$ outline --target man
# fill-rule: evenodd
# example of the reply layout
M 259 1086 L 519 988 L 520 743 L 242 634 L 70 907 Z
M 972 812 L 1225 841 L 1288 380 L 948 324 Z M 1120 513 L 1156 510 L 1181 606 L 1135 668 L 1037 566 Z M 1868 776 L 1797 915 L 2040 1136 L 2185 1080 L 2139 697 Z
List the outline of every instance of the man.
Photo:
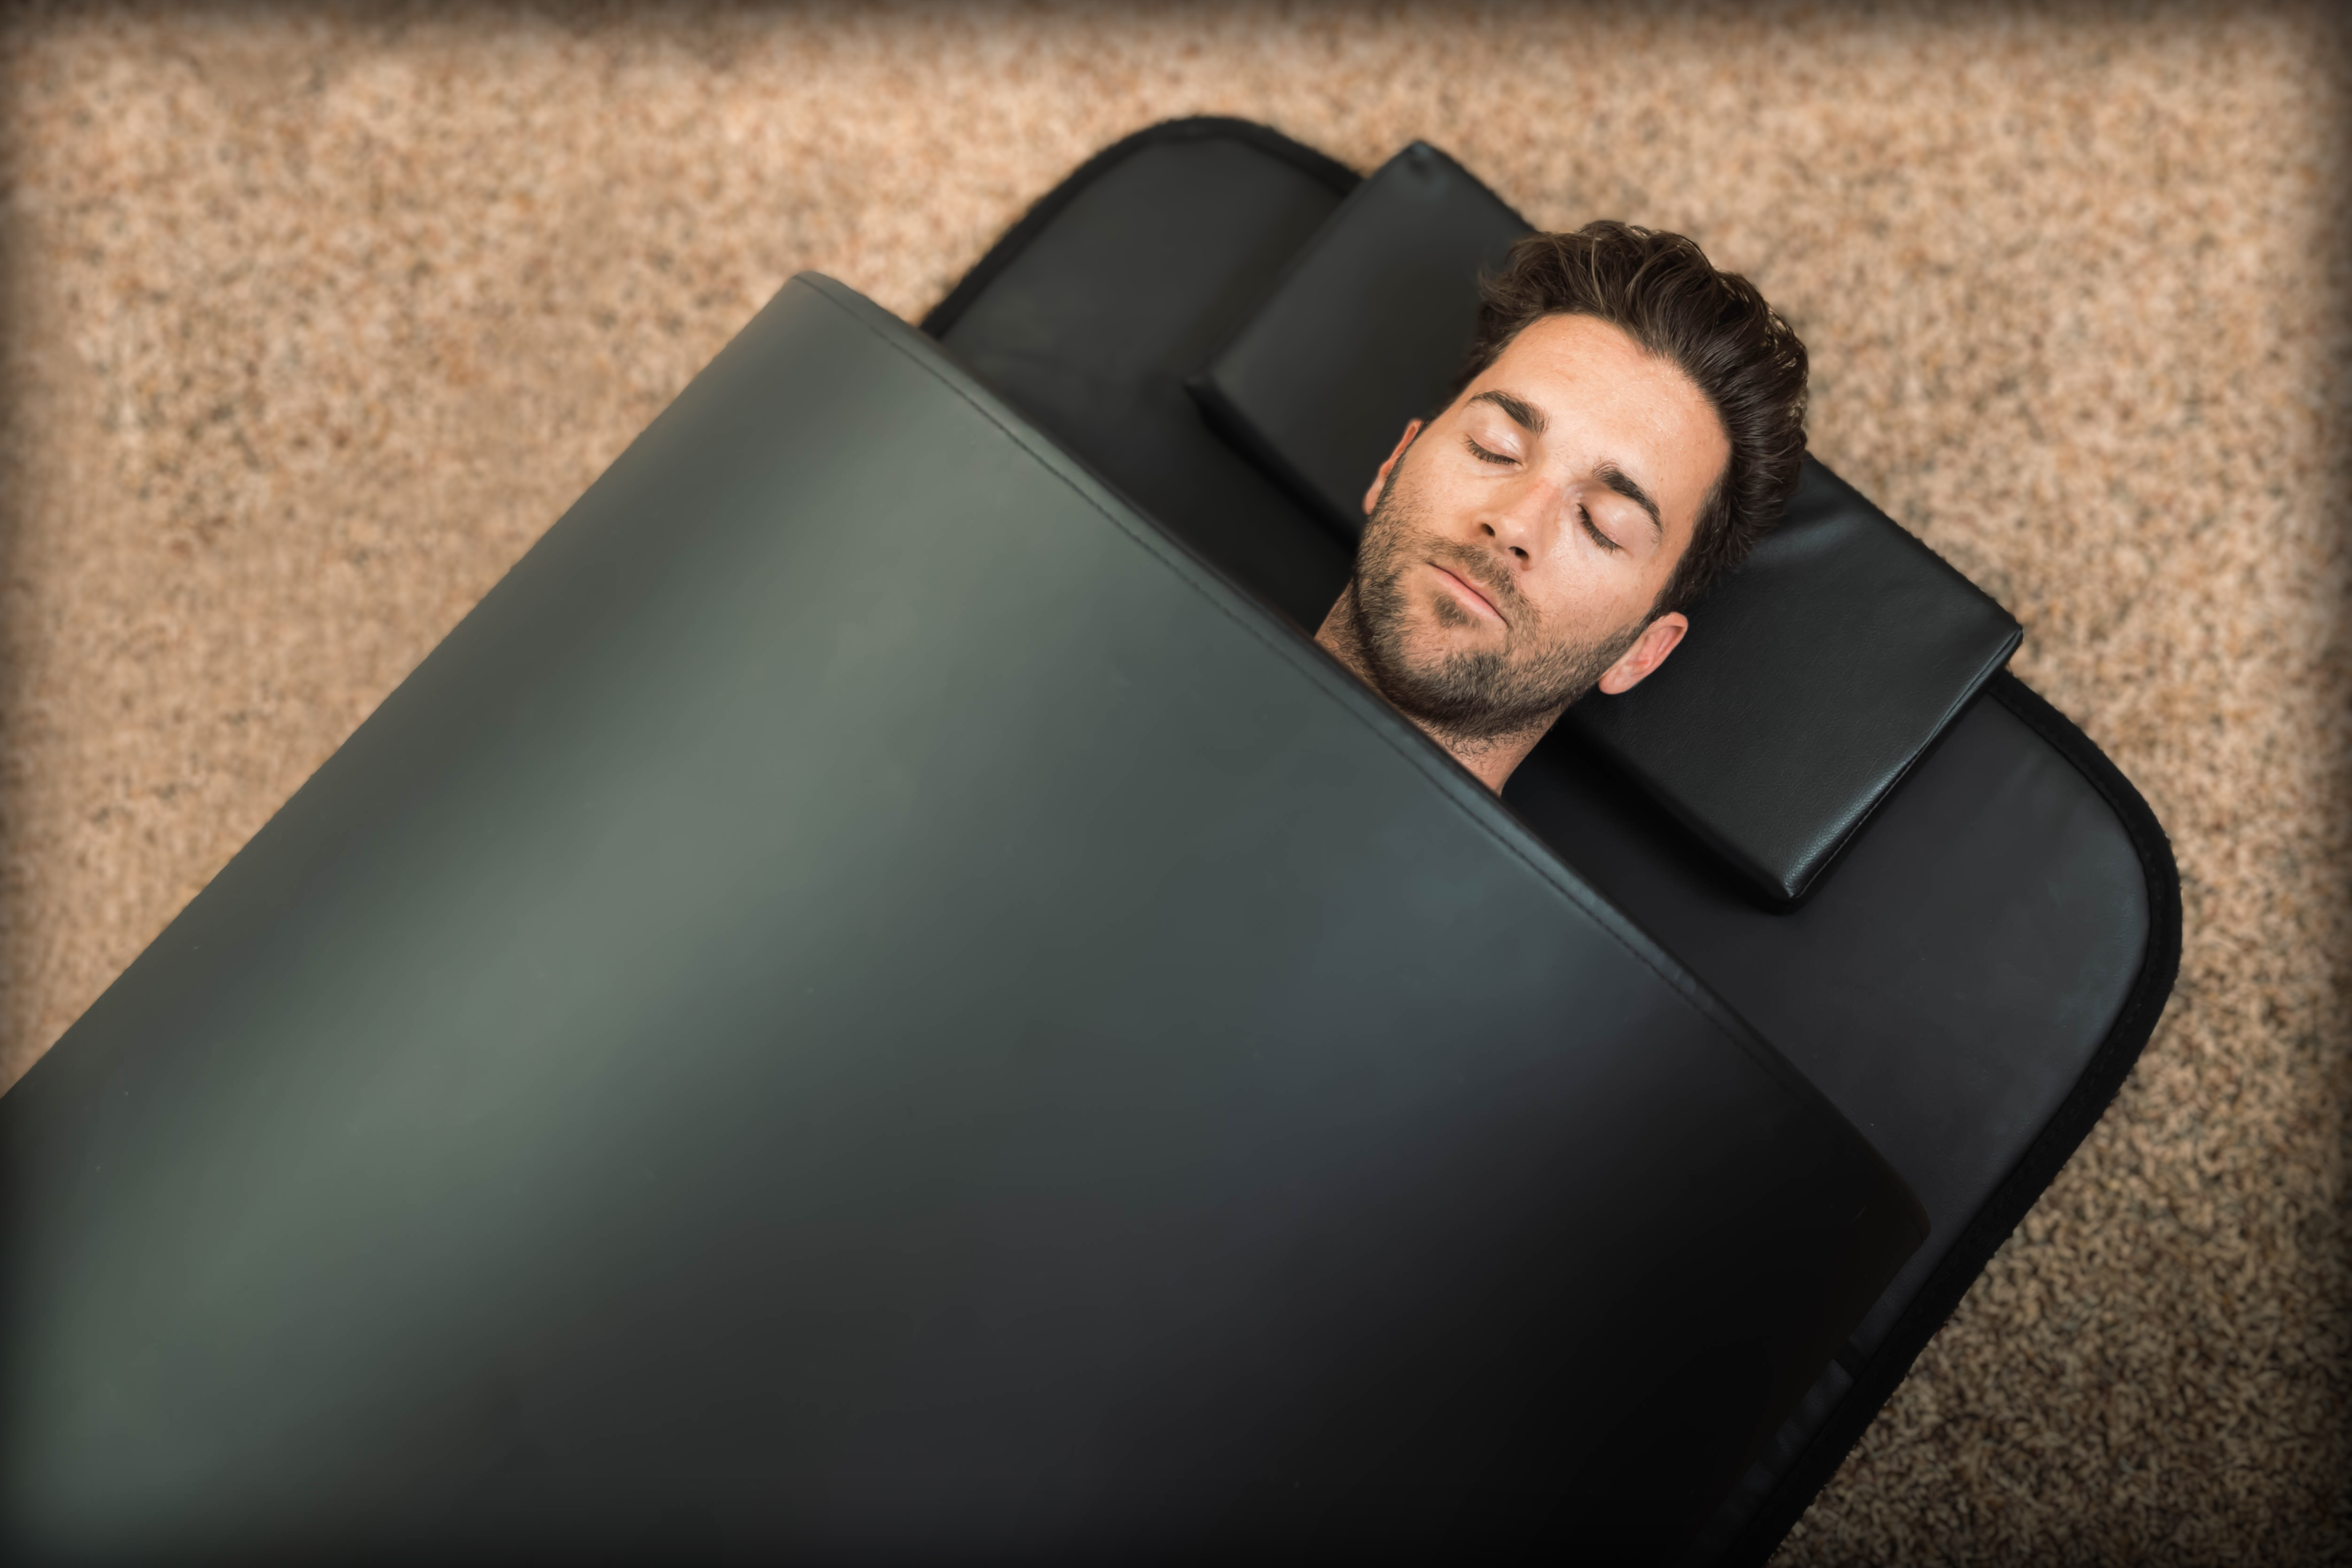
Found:
M 1354 573 L 1316 639 L 1496 792 L 1566 707 L 1595 687 L 1612 697 L 1628 690 L 1661 666 L 1689 629 L 1685 608 L 1779 519 L 1803 459 L 1807 358 L 1803 344 L 1746 279 L 1717 270 L 1688 238 L 1606 221 L 1567 235 L 1534 234 L 1514 246 L 1502 274 L 1485 284 L 1475 339 L 1450 403 L 1432 417 L 1412 421 L 1363 497 L 1368 519 Z

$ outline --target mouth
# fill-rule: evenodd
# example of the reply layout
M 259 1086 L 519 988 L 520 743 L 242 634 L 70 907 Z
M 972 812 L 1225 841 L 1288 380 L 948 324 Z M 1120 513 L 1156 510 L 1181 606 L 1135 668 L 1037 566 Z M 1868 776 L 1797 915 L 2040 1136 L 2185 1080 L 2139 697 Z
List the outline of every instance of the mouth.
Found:
M 1497 607 L 1488 596 L 1467 579 L 1434 563 L 1428 563 L 1439 575 L 1443 585 L 1450 589 L 1469 608 L 1492 619 L 1499 625 L 1507 625 Z

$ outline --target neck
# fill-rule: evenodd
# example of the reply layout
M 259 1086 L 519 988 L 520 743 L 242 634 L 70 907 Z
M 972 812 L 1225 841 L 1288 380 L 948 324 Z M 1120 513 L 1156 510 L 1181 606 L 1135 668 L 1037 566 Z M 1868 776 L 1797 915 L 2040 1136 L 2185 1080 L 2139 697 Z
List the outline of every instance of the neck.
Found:
M 1424 720 L 1398 705 L 1382 687 L 1365 658 L 1356 616 L 1354 584 L 1352 580 L 1335 603 L 1316 635 L 1315 641 L 1452 756 L 1491 791 L 1499 794 L 1506 781 L 1551 726 L 1549 720 L 1528 729 L 1491 737 L 1465 737 Z

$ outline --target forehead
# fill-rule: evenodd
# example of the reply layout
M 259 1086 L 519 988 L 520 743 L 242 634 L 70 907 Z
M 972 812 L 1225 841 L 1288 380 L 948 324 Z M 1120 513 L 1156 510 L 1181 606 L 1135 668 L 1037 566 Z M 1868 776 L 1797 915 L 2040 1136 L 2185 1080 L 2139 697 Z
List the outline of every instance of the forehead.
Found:
M 1672 361 L 1647 352 L 1621 328 L 1590 316 L 1559 315 L 1540 318 L 1522 331 L 1467 390 L 1465 397 L 1487 390 L 1507 390 L 1537 408 L 1548 420 L 1547 442 L 1563 447 L 1571 459 L 1612 460 L 1657 488 L 1662 507 L 1672 513 L 1679 499 L 1693 515 L 1729 457 L 1729 445 L 1718 417 L 1695 383 Z

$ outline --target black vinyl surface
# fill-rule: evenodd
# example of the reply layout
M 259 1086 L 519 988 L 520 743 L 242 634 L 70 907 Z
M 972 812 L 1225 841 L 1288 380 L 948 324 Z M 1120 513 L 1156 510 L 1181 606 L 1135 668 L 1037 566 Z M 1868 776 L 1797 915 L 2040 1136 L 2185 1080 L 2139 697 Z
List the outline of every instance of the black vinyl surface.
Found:
M 760 314 L 0 1103 L 0 1556 L 9 1563 L 463 1556 L 1127 1561 L 1266 1549 L 1349 1560 L 1596 1550 L 1612 1563 L 1665 1559 L 1692 1539 L 1918 1240 L 1917 1206 L 1885 1164 L 1799 1073 L 1455 766 L 1297 634 L 1218 580 L 903 325 L 837 284 L 803 276 Z
M 1853 1338 L 1858 1352 L 1874 1351 L 1899 1306 L 2040 1131 L 2125 1003 L 2151 931 L 2142 863 L 2104 802 L 2070 763 L 1998 702 L 1979 702 L 1956 726 L 1910 786 L 1898 793 L 1853 849 L 1851 863 L 1800 910 L 1770 913 L 1697 849 L 1676 855 L 1671 824 L 1623 778 L 1576 753 L 1576 738 L 1559 734 L 1512 780 L 1506 797 L 1525 821 L 1673 952 L 1695 956 L 1706 978 L 1905 1170 L 1930 1215 L 1936 1235 Z
M 1958 584 L 1937 710 L 1878 784 L 1876 809 L 1843 843 L 1842 858 L 1794 908 L 1763 891 L 1580 726 L 1565 721 L 1515 775 L 1505 798 L 1543 840 L 1757 1025 L 1874 1142 L 1922 1197 L 1933 1232 L 1748 1473 L 1689 1560 L 1761 1563 L 1991 1254 L 2103 1109 L 2153 1027 L 2178 964 L 2179 886 L 2161 829 L 2129 784 L 2077 730 L 1997 666 L 2014 642 L 2015 623 L 1857 496 L 1851 500 L 1880 522 L 1886 549 Z M 1226 504 L 1198 479 L 1162 487 L 1158 466 L 1215 437 L 1218 425 L 1168 395 L 1209 362 L 1183 363 L 1207 290 L 1185 287 L 1181 259 L 1163 257 L 1162 286 L 1148 295 L 1116 289 L 1118 312 L 1088 319 L 1076 300 L 1112 274 L 1102 251 L 1075 236 L 1051 252 L 1023 245 L 1018 230 L 976 271 L 969 312 L 942 308 L 929 325 L 1012 401 L 1180 535 L 1212 542 Z M 1207 133 L 1192 121 L 1177 142 L 1139 135 L 1077 177 L 1098 233 L 1120 233 L 1127 209 L 1225 255 L 1255 245 L 1222 202 L 1223 170 L 1182 152 Z M 1296 479 L 1270 498 L 1256 474 L 1243 487 L 1255 518 L 1306 539 L 1333 532 Z M 1137 390 L 1082 403 L 1054 392 L 1108 363 L 1136 364 Z M 996 288 L 1066 300 L 1064 316 L 1009 323 L 985 309 Z M 1321 597 L 1284 605 L 1299 625 L 1317 625 L 1345 576 L 1342 565 Z M 1273 598 L 1248 558 L 1211 552 L 1220 567 Z M 1297 266 L 1262 268 L 1268 300 L 1297 281 Z M 1830 531 L 1792 533 L 1780 549 L 1798 552 L 1844 525 L 1832 517 Z M 1218 321 L 1237 313 L 1230 286 L 1213 300 Z M 1808 484 L 1853 493 L 1815 464 Z M 1232 146 L 1277 163 L 1279 154 L 1237 136 Z M 1705 605 L 1694 608 L 1694 642 L 1705 634 Z M 1239 403 L 1214 416 L 1231 430 Z M 1120 413 L 1149 406 L 1160 422 Z M 1319 193 L 1300 212 L 1328 210 Z M 1888 568 L 1882 551 L 1863 574 Z
M 1183 381 L 1254 311 L 1297 251 L 1334 211 L 1357 177 L 1341 166 L 1257 127 L 1213 121 L 1183 122 L 1110 151 L 1061 189 L 1000 247 L 1021 264 L 997 270 L 986 259 L 924 324 L 989 385 L 1017 390 L 1015 405 L 1051 432 L 1081 434 L 1064 445 L 1118 490 L 1154 498 L 1150 515 L 1297 625 L 1312 630 L 1346 578 L 1353 547 L 1330 531 L 1298 526 L 1297 502 L 1200 419 Z

